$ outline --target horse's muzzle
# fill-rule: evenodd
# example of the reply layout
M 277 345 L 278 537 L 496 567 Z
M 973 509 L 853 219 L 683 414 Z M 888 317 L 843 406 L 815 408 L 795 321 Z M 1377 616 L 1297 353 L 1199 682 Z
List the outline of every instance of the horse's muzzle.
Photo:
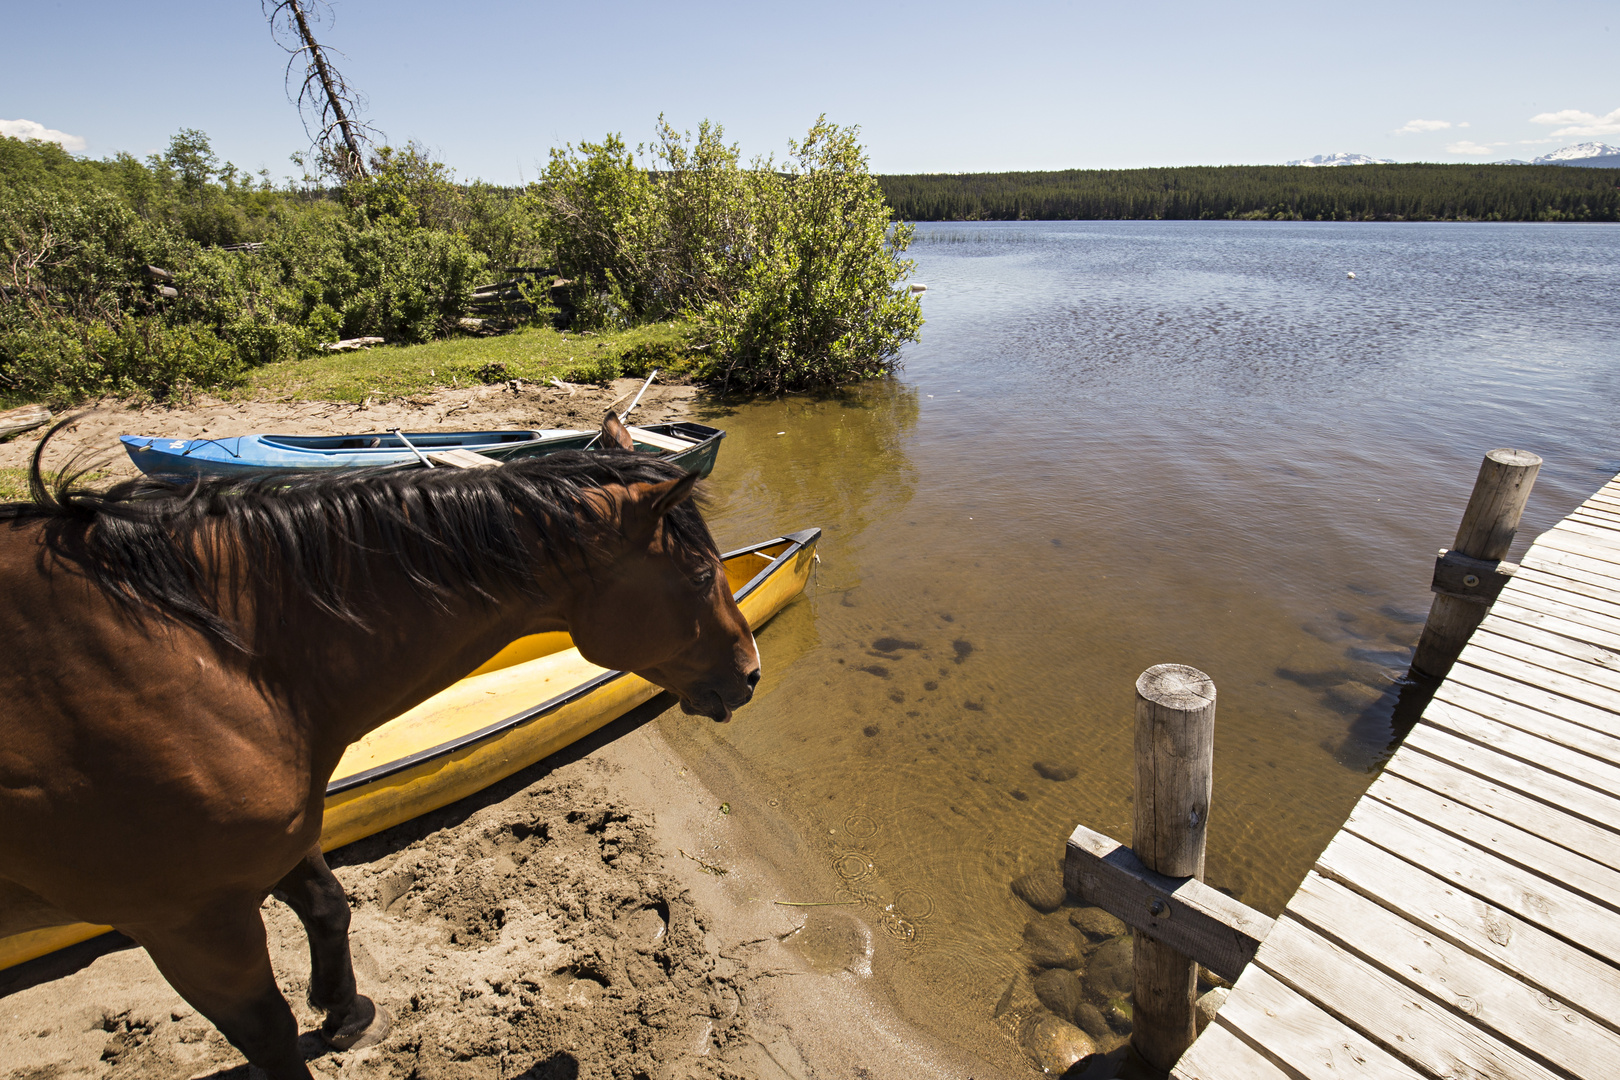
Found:
M 728 722 L 734 711 L 751 701 L 760 676 L 757 669 L 746 676 L 746 684 L 741 693 L 731 698 L 715 690 L 707 691 L 695 699 L 681 696 L 681 710 L 688 715 L 702 715 L 719 722 Z

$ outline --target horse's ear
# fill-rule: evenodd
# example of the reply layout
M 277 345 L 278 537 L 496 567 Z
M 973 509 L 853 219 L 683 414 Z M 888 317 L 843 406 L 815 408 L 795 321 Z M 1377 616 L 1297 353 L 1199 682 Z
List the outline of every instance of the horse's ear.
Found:
M 700 478 L 700 474 L 694 470 L 677 479 L 651 486 L 649 507 L 656 519 L 660 519 L 672 509 L 691 498 L 696 484 Z
M 660 483 L 637 483 L 630 486 L 628 503 L 623 520 L 627 537 L 638 543 L 650 541 L 658 524 L 667 513 L 691 497 L 699 476 L 695 471 L 678 478 Z
M 616 413 L 610 409 L 606 414 L 603 425 L 599 444 L 604 447 L 615 447 L 620 449 L 633 451 L 635 447 L 631 435 Z

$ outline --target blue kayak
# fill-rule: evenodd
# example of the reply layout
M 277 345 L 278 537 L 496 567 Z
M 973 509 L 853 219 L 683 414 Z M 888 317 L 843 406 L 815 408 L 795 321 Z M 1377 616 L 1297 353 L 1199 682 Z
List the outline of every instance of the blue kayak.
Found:
M 543 455 L 560 450 L 589 448 L 598 439 L 598 433 L 573 429 L 509 430 L 505 431 L 405 432 L 406 446 L 394 432 L 322 436 L 301 436 L 258 434 L 216 438 L 186 439 L 127 435 L 119 437 L 133 462 L 146 474 L 172 480 L 189 480 L 198 476 L 229 477 L 330 469 L 418 465 L 422 454 L 462 449 L 500 460 Z M 629 428 L 637 449 L 659 455 L 706 476 L 712 471 L 724 431 L 703 425 L 682 422 Z
M 130 457 L 143 472 L 158 477 L 188 479 L 198 476 L 240 476 L 337 468 L 365 468 L 419 463 L 419 456 L 392 431 L 351 435 L 307 436 L 256 434 L 217 438 L 183 439 L 126 435 L 119 437 Z M 404 433 L 406 441 L 424 453 L 463 449 L 500 459 L 519 447 L 535 449 L 552 439 L 571 440 L 591 433 L 570 429 Z

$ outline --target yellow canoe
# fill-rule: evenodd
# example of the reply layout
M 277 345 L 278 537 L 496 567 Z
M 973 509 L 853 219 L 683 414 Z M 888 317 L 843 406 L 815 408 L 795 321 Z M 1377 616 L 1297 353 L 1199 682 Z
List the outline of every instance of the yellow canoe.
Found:
M 582 658 L 566 633 L 539 634 L 515 641 L 467 677 L 367 735 L 347 749 L 328 786 L 321 843 L 329 851 L 468 796 L 573 743 L 659 694 L 660 688 L 631 673 L 602 669 Z M 810 573 L 821 529 L 808 529 L 725 554 L 724 568 L 740 609 L 755 631 L 803 590 Z M 0 938 L 0 970 L 106 932 L 109 927 L 77 923 Z

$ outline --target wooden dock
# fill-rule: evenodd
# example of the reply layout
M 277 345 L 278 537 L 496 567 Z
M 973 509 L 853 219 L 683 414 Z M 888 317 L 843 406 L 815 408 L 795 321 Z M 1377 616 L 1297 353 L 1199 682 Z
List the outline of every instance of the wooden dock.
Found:
M 1179 1080 L 1342 1080 L 1346 1078 L 1482 1080 L 1620 1077 L 1620 482 L 1619 476 L 1533 545 L 1405 741 L 1319 859 L 1237 982 L 1216 1018 L 1173 1068 Z

